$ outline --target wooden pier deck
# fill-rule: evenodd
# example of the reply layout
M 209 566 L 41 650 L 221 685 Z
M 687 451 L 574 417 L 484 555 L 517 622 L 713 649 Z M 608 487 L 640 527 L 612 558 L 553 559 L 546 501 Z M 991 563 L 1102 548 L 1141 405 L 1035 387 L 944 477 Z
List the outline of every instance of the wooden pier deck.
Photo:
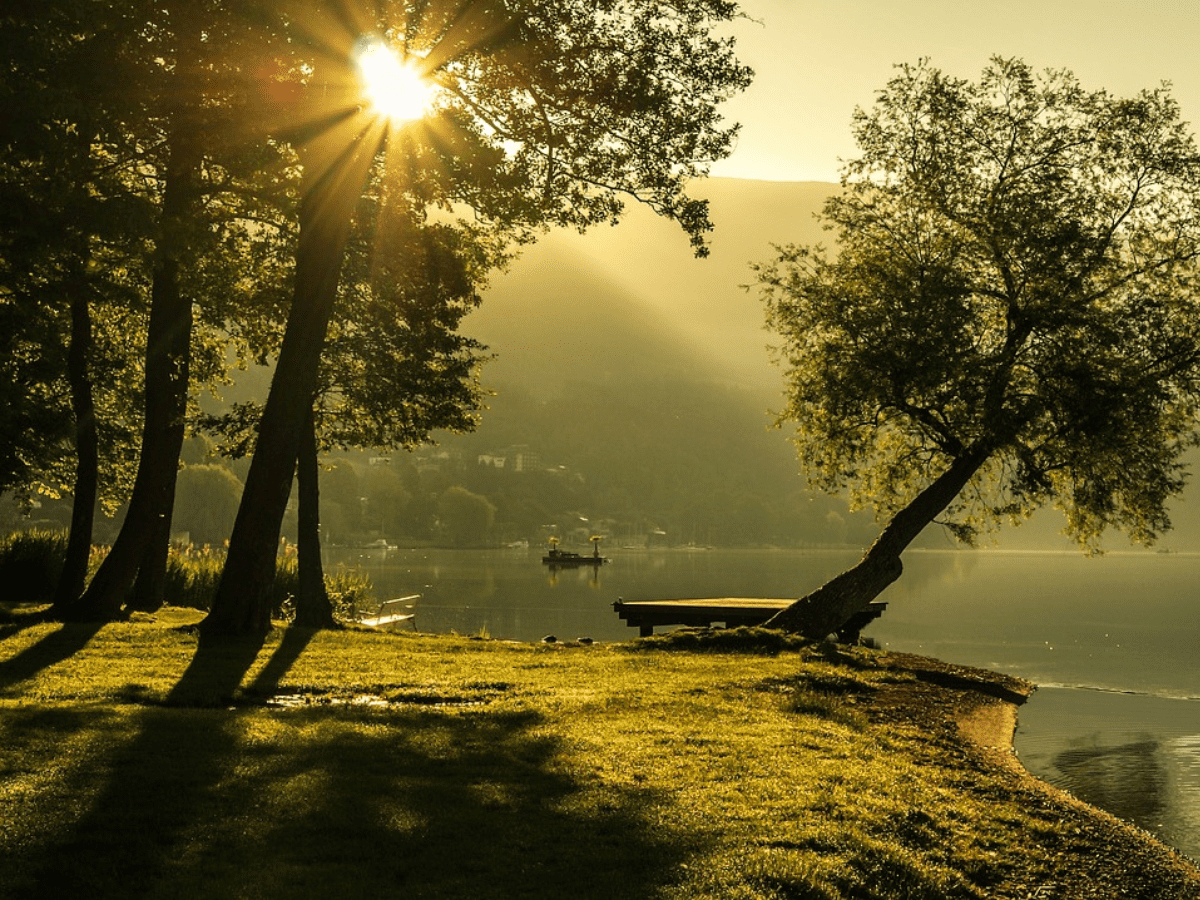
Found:
M 726 627 L 761 625 L 792 603 L 795 599 L 757 598 L 703 598 L 642 601 L 625 601 L 619 598 L 613 606 L 619 617 L 632 627 L 638 627 L 643 638 L 652 635 L 656 626 L 677 625 L 707 627 L 719 623 Z M 875 601 L 848 622 L 838 634 L 839 639 L 845 642 L 856 641 L 864 627 L 883 614 L 887 606 L 885 602 Z

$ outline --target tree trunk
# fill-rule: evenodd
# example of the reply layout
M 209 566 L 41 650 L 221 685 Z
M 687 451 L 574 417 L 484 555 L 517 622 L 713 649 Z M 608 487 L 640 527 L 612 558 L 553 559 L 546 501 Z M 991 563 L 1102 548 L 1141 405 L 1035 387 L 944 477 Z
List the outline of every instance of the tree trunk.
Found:
M 72 513 L 64 564 L 56 589 L 51 614 L 57 616 L 77 601 L 84 591 L 90 555 L 98 487 L 99 455 L 98 431 L 92 384 L 88 367 L 92 344 L 92 325 L 87 285 L 81 281 L 72 291 L 70 304 L 72 327 L 67 366 L 75 424 L 75 440 L 77 460 L 73 494 Z
M 954 460 L 949 468 L 895 515 L 859 563 L 778 613 L 767 622 L 765 626 L 801 634 L 812 639 L 820 639 L 837 632 L 857 613 L 865 609 L 880 593 L 901 576 L 903 569 L 901 554 L 930 522 L 934 520 L 955 498 L 989 457 L 990 449 L 973 447 Z
M 264 635 L 270 630 L 270 592 L 275 576 L 276 554 L 306 418 L 311 412 L 326 329 L 336 300 L 339 275 L 353 214 L 379 143 L 359 136 L 338 154 L 326 156 L 324 169 L 311 147 L 303 159 L 309 183 L 302 198 L 293 301 L 229 546 L 227 560 L 212 608 L 201 626 L 204 633 L 234 636 Z M 333 139 L 342 131 L 332 129 Z
M 299 492 L 298 525 L 298 589 L 294 626 L 320 629 L 333 628 L 337 625 L 325 584 L 321 557 L 319 497 L 319 471 L 314 417 L 311 405 L 302 436 L 297 468 Z
M 155 612 L 164 606 L 172 516 L 161 514 L 149 527 L 148 539 L 139 564 L 136 579 L 126 605 L 126 609 L 147 612 Z M 169 485 L 164 483 L 162 501 L 171 505 L 165 508 L 173 509 L 178 469 L 177 464 L 174 473 L 169 479 Z
M 183 443 L 190 368 L 190 344 L 193 316 L 191 300 L 180 292 L 178 251 L 181 230 L 191 212 L 196 198 L 195 178 L 200 161 L 194 143 L 177 131 L 173 137 L 165 184 L 159 246 L 153 272 L 150 321 L 147 335 L 143 434 L 135 483 L 126 516 L 115 542 L 83 596 L 64 611 L 64 618 L 77 621 L 110 619 L 118 615 L 152 543 L 169 532 L 179 458 Z

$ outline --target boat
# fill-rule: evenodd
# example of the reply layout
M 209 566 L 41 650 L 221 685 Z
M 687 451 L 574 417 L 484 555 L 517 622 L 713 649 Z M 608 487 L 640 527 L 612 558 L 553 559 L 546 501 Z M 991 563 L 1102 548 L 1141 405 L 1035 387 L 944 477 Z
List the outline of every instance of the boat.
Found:
M 386 539 L 381 538 L 363 545 L 363 549 L 374 550 L 397 550 L 399 546 L 388 543 Z
M 560 550 L 557 546 L 558 541 L 555 537 L 550 539 L 550 548 L 542 558 L 542 563 L 553 568 L 560 567 L 600 566 L 608 562 L 608 558 L 599 554 L 599 537 L 592 537 L 593 552 L 590 556 L 570 551 Z

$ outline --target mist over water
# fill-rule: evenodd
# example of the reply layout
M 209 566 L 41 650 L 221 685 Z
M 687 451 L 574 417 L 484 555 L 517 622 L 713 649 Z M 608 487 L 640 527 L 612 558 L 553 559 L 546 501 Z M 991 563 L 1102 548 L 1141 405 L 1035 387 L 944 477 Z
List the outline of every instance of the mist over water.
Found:
M 905 555 L 905 575 L 880 598 L 890 603 L 886 614 L 864 632 L 889 648 L 1021 676 L 1040 686 L 1020 712 L 1016 744 L 1021 760 L 1032 773 L 1144 828 L 1195 859 L 1200 858 L 1200 620 L 1195 608 L 1200 595 L 1200 553 L 1114 553 L 1091 559 L 1077 553 L 916 551 Z M 418 593 L 416 626 L 423 631 L 487 634 L 494 638 L 627 640 L 637 636 L 612 611 L 613 600 L 735 596 L 798 597 L 857 561 L 859 551 L 607 551 L 613 560 L 599 569 L 551 570 L 541 564 L 541 549 L 483 551 L 409 550 L 387 551 L 329 550 L 326 564 L 360 565 L 370 574 L 380 599 Z

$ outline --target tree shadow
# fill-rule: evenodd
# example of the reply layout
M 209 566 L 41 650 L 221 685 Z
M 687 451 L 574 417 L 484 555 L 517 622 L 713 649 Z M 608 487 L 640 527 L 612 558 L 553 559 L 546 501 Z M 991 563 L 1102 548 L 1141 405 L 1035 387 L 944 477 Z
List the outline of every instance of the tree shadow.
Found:
M 205 800 L 239 760 L 240 718 L 230 710 L 241 682 L 261 651 L 263 640 L 201 639 L 191 662 L 163 701 L 147 708 L 119 709 L 110 715 L 121 724 L 100 728 L 102 735 L 95 743 L 112 742 L 99 748 L 84 767 L 69 759 L 65 766 L 75 771 L 63 793 L 90 807 L 58 842 L 8 863 L 11 894 L 4 891 L 4 878 L 0 878 L 0 894 L 16 897 L 142 896 L 156 886 L 162 892 L 161 873 L 169 856 L 187 846 L 189 830 L 222 821 L 208 814 Z M 37 723 L 9 723 L 16 731 L 29 730 Z M 88 719 L 88 726 L 97 727 L 96 719 Z
M 283 678 L 311 641 L 318 629 L 290 626 L 284 631 L 280 643 L 265 666 L 256 676 L 254 680 L 244 691 L 254 697 L 265 697 L 275 692 Z
M 89 643 L 105 623 L 77 623 L 64 625 L 8 659 L 0 661 L 0 693 L 36 676 L 40 672 L 71 657 Z
M 246 707 L 223 709 L 158 706 L 133 711 L 120 740 L 82 767 L 64 791 L 86 798 L 88 808 L 63 835 L 46 845 L 26 843 L 7 876 L 0 874 L 0 892 L 15 898 L 61 896 L 322 897 L 346 891 L 356 896 L 593 898 L 651 896 L 681 875 L 681 867 L 700 847 L 699 839 L 671 827 L 670 798 L 644 788 L 607 783 L 574 768 L 561 740 L 545 732 L 542 716 L 534 712 L 313 707 L 286 710 Z
M 197 649 L 188 667 L 164 700 L 166 706 L 227 707 L 233 704 L 244 677 L 256 660 L 264 645 L 264 637 L 231 638 L 227 636 L 209 637 L 201 632 Z
M 699 838 L 671 829 L 663 809 L 671 799 L 647 788 L 613 786 L 570 770 L 562 740 L 544 733 L 542 716 L 531 712 L 461 713 L 310 708 L 276 713 L 286 728 L 318 734 L 291 754 L 272 754 L 265 748 L 240 792 L 275 812 L 258 832 L 208 846 L 173 878 L 183 883 L 215 885 L 236 883 L 249 896 L 321 897 L 339 885 L 350 885 L 361 896 L 594 898 L 653 896 L 682 874 L 681 866 L 702 848 Z

